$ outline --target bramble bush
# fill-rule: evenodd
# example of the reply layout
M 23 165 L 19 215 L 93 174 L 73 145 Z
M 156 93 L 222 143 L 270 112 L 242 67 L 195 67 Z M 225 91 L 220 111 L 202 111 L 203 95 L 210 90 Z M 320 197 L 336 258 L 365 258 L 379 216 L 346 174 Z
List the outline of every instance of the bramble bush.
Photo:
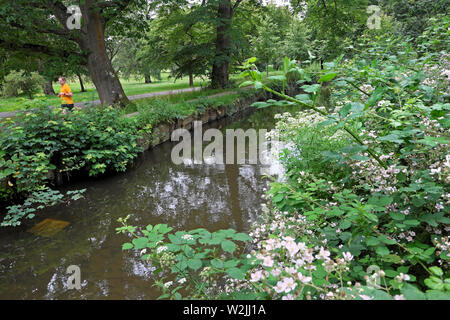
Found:
M 123 226 L 117 231 L 130 234 L 134 239 L 122 248 L 139 250 L 144 260 L 150 259 L 162 281 L 155 282 L 163 289 L 163 298 L 180 299 L 184 296 L 207 299 L 217 298 L 280 299 L 450 299 L 449 247 L 450 161 L 448 145 L 449 113 L 450 105 L 447 101 L 449 83 L 448 54 L 440 49 L 449 45 L 448 18 L 442 17 L 430 25 L 414 47 L 404 39 L 383 35 L 383 41 L 361 41 L 358 51 L 351 60 L 340 59 L 326 64 L 316 83 L 310 83 L 311 76 L 296 63 L 286 58 L 283 67 L 284 74 L 272 79 L 281 82 L 280 91 L 261 82 L 262 77 L 252 57 L 246 62 L 242 76 L 251 79 L 243 83 L 272 93 L 282 99 L 255 103 L 255 108 L 297 104 L 305 108 L 295 116 L 281 114 L 273 134 L 288 144 L 279 157 L 286 169 L 284 182 L 274 181 L 267 195 L 268 205 L 263 204 L 261 219 L 250 232 L 251 240 L 231 238 L 237 233 L 229 230 L 213 234 L 205 230 L 171 232 L 172 228 L 160 226 L 169 239 L 152 230 L 152 226 L 140 231 L 121 220 Z M 301 74 L 299 82 L 304 92 L 293 98 L 285 94 L 284 89 L 290 73 Z M 319 92 L 325 83 L 330 89 L 330 110 L 319 103 Z M 233 256 L 228 255 L 232 240 L 245 240 L 245 250 Z M 183 247 L 188 240 L 190 249 L 184 252 Z M 196 280 L 185 285 L 190 278 Z

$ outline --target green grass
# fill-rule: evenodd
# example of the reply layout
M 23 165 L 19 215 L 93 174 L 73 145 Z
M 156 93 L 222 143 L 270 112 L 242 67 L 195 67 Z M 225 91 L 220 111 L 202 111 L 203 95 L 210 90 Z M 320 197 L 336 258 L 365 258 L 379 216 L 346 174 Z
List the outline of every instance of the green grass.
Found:
M 140 113 L 134 118 L 142 125 L 150 125 L 153 127 L 160 123 L 178 118 L 184 118 L 187 116 L 194 114 L 201 114 L 209 107 L 217 107 L 230 105 L 240 97 L 247 94 L 243 91 L 239 93 L 231 93 L 221 96 L 209 98 L 205 96 L 201 96 L 197 99 L 193 101 L 187 100 L 179 101 L 175 103 L 171 102 L 167 99 L 161 98 L 151 100 L 147 99 L 143 99 L 133 105 L 133 109 L 126 109 L 122 110 L 124 115 L 130 113 L 129 111 L 137 111 Z M 251 89 L 250 91 L 254 93 Z
M 163 72 L 161 75 L 163 80 L 156 80 L 152 83 L 148 84 L 143 83 L 143 79 L 120 79 L 126 95 L 129 96 L 162 91 L 189 88 L 189 78 L 185 77 L 174 82 L 173 78 L 168 78 L 169 73 Z M 0 97 L 0 112 L 4 112 L 34 108 L 42 106 L 58 105 L 61 103 L 60 98 L 55 96 L 51 97 L 46 96 L 42 93 L 37 93 L 32 101 L 27 97 L 23 96 L 12 98 Z M 90 101 L 99 100 L 98 95 L 93 83 L 84 83 L 87 92 L 82 93 L 78 79 L 69 79 L 68 82 L 74 95 L 73 99 L 75 103 L 82 102 L 86 103 Z M 206 89 L 199 92 L 193 92 L 142 99 L 147 104 L 154 100 L 163 97 L 172 103 L 177 103 L 199 98 L 199 97 L 218 93 L 232 89 Z M 197 87 L 201 86 L 205 87 L 209 84 L 208 80 L 197 78 L 194 81 L 194 86 Z M 239 76 L 234 74 L 229 77 L 238 83 L 240 82 Z M 59 92 L 59 83 L 54 83 L 55 92 Z M 280 71 L 271 71 L 270 75 L 280 74 Z M 133 110 L 132 105 L 128 110 Z
M 121 79 L 121 82 L 126 95 L 128 96 L 161 91 L 189 88 L 189 78 L 187 77 L 178 80 L 174 83 L 173 79 L 168 79 L 168 73 L 162 73 L 162 80 L 156 80 L 149 84 L 143 83 L 143 80 L 129 79 Z M 22 96 L 11 98 L 0 97 L 0 112 L 12 111 L 37 107 L 43 104 L 50 105 L 58 105 L 61 103 L 59 97 L 47 97 L 42 93 L 38 93 L 32 101 L 28 97 Z M 73 99 L 75 103 L 80 102 L 85 102 L 99 100 L 98 95 L 93 83 L 85 83 L 85 88 L 87 92 L 81 92 L 81 88 L 78 80 L 73 79 L 68 81 L 74 95 Z M 209 83 L 201 79 L 194 79 L 194 87 L 205 86 Z M 59 84 L 54 82 L 54 88 L 55 92 L 59 92 Z

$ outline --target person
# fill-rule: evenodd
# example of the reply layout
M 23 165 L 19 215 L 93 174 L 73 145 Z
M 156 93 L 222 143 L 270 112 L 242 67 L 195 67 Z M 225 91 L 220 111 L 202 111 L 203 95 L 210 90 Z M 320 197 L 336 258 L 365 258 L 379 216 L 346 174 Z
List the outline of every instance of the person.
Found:
M 60 86 L 61 84 L 60 92 L 57 97 L 60 97 L 62 101 L 61 107 L 64 109 L 69 109 L 70 112 L 74 107 L 74 103 L 72 97 L 73 95 L 71 90 L 64 77 L 59 77 L 58 82 L 59 80 Z

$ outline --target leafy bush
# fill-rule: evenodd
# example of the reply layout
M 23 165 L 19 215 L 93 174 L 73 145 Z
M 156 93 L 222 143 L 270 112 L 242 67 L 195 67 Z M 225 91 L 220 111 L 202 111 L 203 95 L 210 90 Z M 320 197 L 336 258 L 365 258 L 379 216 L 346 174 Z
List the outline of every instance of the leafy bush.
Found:
M 93 176 L 103 173 L 107 170 L 124 171 L 129 163 L 137 156 L 141 149 L 136 143 L 138 136 L 138 131 L 133 120 L 121 118 L 120 112 L 111 107 L 106 108 L 93 108 L 85 110 L 75 110 L 65 115 L 61 108 L 50 109 L 44 108 L 38 111 L 22 113 L 14 118 L 6 121 L 0 135 L 2 150 L 0 154 L 0 179 L 7 179 L 9 184 L 15 193 L 28 193 L 38 189 L 48 181 L 52 170 L 56 170 L 57 174 L 70 172 L 74 170 L 85 169 Z M 6 196 L 3 192 L 2 196 Z
M 444 99 L 448 86 L 447 70 L 437 75 L 433 73 L 433 67 L 449 58 L 445 52 L 437 52 L 440 41 L 447 41 L 447 37 L 426 40 L 419 51 L 406 40 L 393 38 L 388 41 L 362 42 L 365 49 L 351 61 L 337 61 L 325 64 L 325 69 L 317 74 L 318 83 L 308 84 L 300 80 L 304 93 L 293 97 L 286 95 L 284 89 L 289 73 L 308 74 L 293 61 L 285 58 L 283 75 L 272 79 L 281 82 L 279 91 L 264 83 L 253 58 L 248 60 L 242 76 L 250 78 L 243 86 L 251 84 L 284 99 L 254 103 L 258 107 L 301 105 L 306 109 L 294 117 L 288 114 L 280 115 L 275 133 L 289 145 L 280 156 L 287 170 L 285 182 L 273 182 L 267 196 L 270 205 L 262 207 L 262 219 L 251 230 L 252 242 L 247 242 L 247 255 L 235 257 L 235 272 L 225 274 L 215 259 L 228 250 L 208 247 L 205 242 L 195 242 L 194 233 L 179 232 L 178 237 L 187 234 L 196 246 L 188 257 L 169 235 L 170 244 L 162 237 L 144 233 L 144 240 L 125 224 L 119 231 L 132 233 L 134 243 L 124 245 L 124 249 L 150 250 L 149 255 L 161 270 L 170 269 L 179 276 L 173 265 L 165 265 L 157 247 L 160 239 L 171 253 L 171 259 L 176 263 L 203 253 L 201 263 L 196 262 L 194 269 L 201 275 L 213 275 L 216 279 L 210 283 L 205 276 L 202 283 L 194 285 L 196 298 L 310 299 L 450 299 L 450 263 L 449 216 L 450 196 L 449 115 L 450 105 Z M 319 92 L 325 82 L 330 83 L 332 108 L 329 113 L 320 105 Z M 161 284 L 167 298 L 182 298 L 179 286 L 168 292 L 170 284 Z M 217 244 L 227 241 L 219 237 Z
M 123 244 L 122 249 L 127 250 L 131 249 L 139 251 L 141 259 L 152 263 L 156 270 L 155 274 L 161 275 L 161 280 L 156 280 L 155 285 L 162 289 L 163 294 L 160 298 L 182 299 L 179 289 L 190 290 L 190 296 L 194 298 L 205 298 L 209 296 L 221 294 L 217 284 L 224 274 L 239 279 L 243 279 L 245 275 L 245 270 L 251 268 L 251 260 L 242 256 L 243 247 L 238 244 L 252 239 L 244 233 L 237 233 L 234 229 L 220 230 L 213 233 L 201 228 L 189 231 L 170 232 L 174 229 L 164 224 L 149 225 L 144 229 L 140 230 L 136 227 L 127 224 L 128 216 L 124 219 L 117 220 L 123 225 L 115 230 L 119 233 L 131 234 L 133 238 L 132 242 Z M 166 280 L 173 279 L 175 276 L 175 282 Z
M 32 73 L 28 73 L 17 71 L 13 71 L 5 77 L 3 88 L 3 95 L 7 97 L 18 97 L 20 92 L 26 95 L 31 99 L 33 99 L 33 94 L 37 93 L 40 89 L 43 84 L 44 80 L 40 75 L 34 72 Z

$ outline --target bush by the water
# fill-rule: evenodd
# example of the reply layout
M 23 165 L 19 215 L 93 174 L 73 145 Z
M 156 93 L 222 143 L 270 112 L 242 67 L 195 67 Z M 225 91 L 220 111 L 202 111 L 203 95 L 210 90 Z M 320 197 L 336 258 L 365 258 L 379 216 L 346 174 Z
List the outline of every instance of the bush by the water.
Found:
M 2 146 L 0 153 L 0 179 L 6 179 L 7 183 L 0 190 L 0 196 L 5 198 L 15 194 L 26 194 L 39 189 L 46 184 L 51 177 L 50 173 L 67 174 L 75 170 L 86 169 L 92 177 L 108 170 L 124 171 L 129 163 L 134 159 L 141 150 L 136 142 L 139 132 L 133 120 L 122 118 L 120 112 L 112 107 L 106 108 L 92 108 L 85 110 L 77 110 L 64 114 L 61 108 L 45 108 L 31 112 L 24 112 L 11 119 L 4 121 L 0 133 L 0 142 Z

